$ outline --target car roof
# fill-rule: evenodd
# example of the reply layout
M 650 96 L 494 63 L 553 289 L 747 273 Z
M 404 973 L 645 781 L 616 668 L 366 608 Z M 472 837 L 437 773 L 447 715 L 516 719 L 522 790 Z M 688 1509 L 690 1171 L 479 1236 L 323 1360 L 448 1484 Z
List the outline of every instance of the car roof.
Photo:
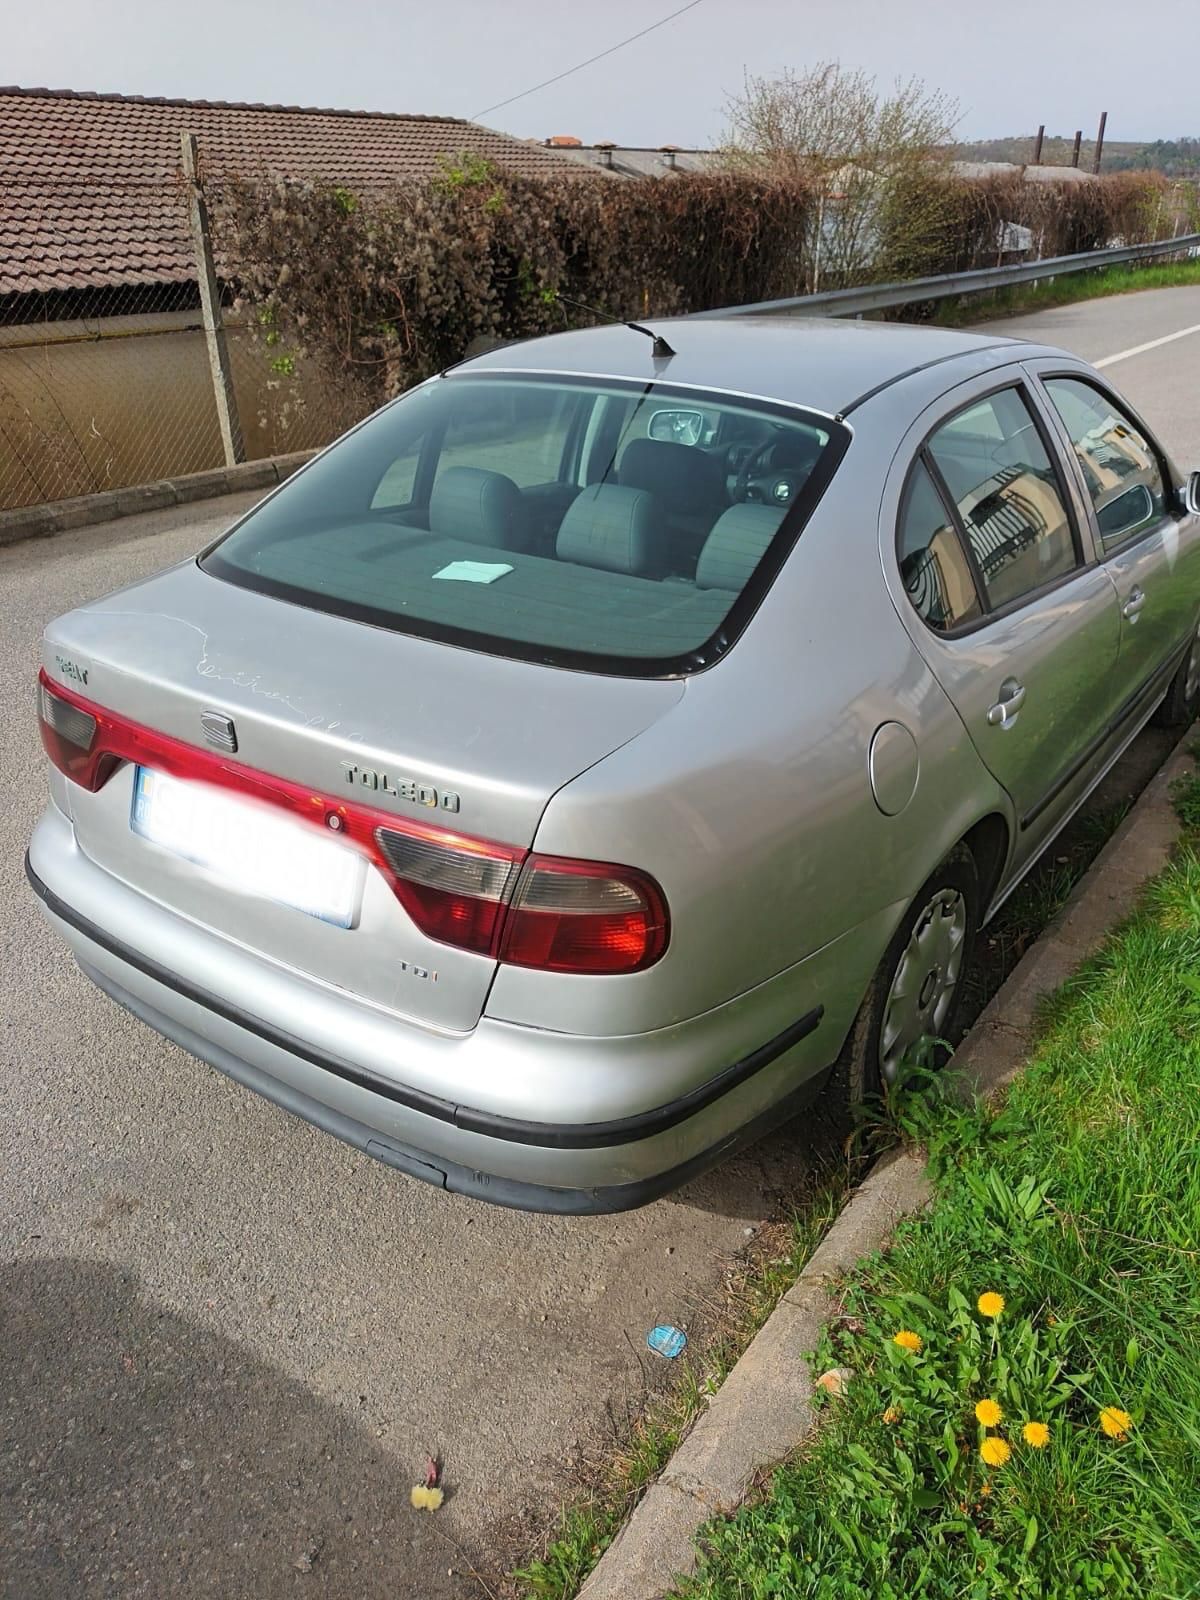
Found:
M 869 394 L 931 364 L 971 358 L 977 370 L 980 353 L 994 351 L 997 366 L 1041 348 L 993 334 L 893 323 L 756 314 L 743 316 L 651 319 L 646 325 L 664 336 L 676 352 L 671 358 L 654 358 L 651 340 L 622 322 L 503 345 L 464 363 L 469 371 L 545 372 L 673 383 L 797 404 L 837 417 Z

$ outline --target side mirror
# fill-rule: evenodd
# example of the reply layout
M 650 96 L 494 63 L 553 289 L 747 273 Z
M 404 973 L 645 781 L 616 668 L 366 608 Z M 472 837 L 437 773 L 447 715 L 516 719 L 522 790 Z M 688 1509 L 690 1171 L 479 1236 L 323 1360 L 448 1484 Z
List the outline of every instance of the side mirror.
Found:
M 1101 534 L 1107 539 L 1119 538 L 1146 523 L 1154 516 L 1155 502 L 1148 488 L 1140 483 L 1131 486 L 1098 510 L 1097 521 Z
M 1200 515 L 1200 470 L 1193 470 L 1187 477 L 1182 493 L 1184 507 L 1187 512 Z
M 702 441 L 706 419 L 702 412 L 691 410 L 659 410 L 652 415 L 648 429 L 648 438 L 661 442 L 671 442 L 694 446 Z

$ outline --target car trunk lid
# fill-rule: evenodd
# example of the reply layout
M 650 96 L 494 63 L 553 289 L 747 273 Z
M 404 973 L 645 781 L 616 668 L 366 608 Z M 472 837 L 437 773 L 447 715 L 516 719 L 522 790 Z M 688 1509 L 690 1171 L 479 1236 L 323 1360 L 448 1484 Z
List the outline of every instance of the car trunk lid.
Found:
M 421 822 L 522 852 L 531 847 L 541 815 L 553 792 L 664 715 L 684 692 L 681 681 L 603 677 L 479 654 L 296 606 L 224 583 L 189 562 L 62 617 L 46 631 L 44 662 L 48 680 L 138 725 L 343 804 L 363 806 L 408 825 Z M 288 905 L 253 891 L 135 827 L 136 765 L 130 761 L 95 793 L 71 784 L 71 807 L 79 845 L 99 865 L 147 895 L 256 952 L 412 1019 L 453 1031 L 472 1028 L 482 1010 L 495 968 L 493 957 L 431 939 L 421 932 L 378 870 L 364 870 L 349 929 L 315 914 L 299 884 Z

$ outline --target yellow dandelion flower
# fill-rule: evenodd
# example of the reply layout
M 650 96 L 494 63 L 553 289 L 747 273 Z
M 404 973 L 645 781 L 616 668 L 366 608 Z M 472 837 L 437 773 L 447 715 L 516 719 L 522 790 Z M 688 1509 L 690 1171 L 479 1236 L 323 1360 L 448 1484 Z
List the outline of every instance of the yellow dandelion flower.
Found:
M 992 1485 L 986 1481 L 980 1485 L 980 1493 L 981 1497 L 985 1497 L 991 1495 L 992 1491 Z
M 913 1354 L 919 1353 L 923 1347 L 923 1340 L 917 1333 L 906 1329 L 901 1329 L 894 1336 L 893 1342 L 902 1349 Z
M 976 1404 L 974 1412 L 976 1418 L 984 1427 L 993 1428 L 998 1426 L 1002 1419 L 1004 1413 L 998 1403 L 991 1399 L 983 1399 Z
M 1106 1407 L 1099 1412 L 1099 1420 L 1101 1428 L 1108 1437 L 1120 1440 L 1127 1438 L 1133 1426 L 1133 1420 L 1129 1413 L 1116 1407 Z
M 442 1505 L 444 1498 L 444 1491 L 439 1487 L 422 1484 L 413 1486 L 410 1495 L 410 1500 L 414 1509 L 421 1509 L 431 1512 L 438 1510 Z
M 977 1306 L 979 1313 L 986 1318 L 995 1319 L 999 1317 L 1005 1308 L 1005 1301 L 1003 1296 L 994 1292 L 985 1292 L 978 1297 Z
M 1050 1436 L 1048 1426 L 1044 1423 L 1036 1421 L 1030 1421 L 1023 1424 L 1022 1435 L 1026 1443 L 1036 1449 L 1042 1449 L 1048 1445 Z
M 899 1421 L 902 1415 L 902 1411 L 900 1407 L 896 1405 L 889 1405 L 882 1415 L 882 1420 L 887 1424 L 893 1424 Z
M 997 1436 L 990 1436 L 983 1441 L 980 1447 L 980 1456 L 987 1465 L 994 1468 L 1002 1467 L 1009 1460 L 1011 1453 L 1010 1448 L 1006 1441 Z

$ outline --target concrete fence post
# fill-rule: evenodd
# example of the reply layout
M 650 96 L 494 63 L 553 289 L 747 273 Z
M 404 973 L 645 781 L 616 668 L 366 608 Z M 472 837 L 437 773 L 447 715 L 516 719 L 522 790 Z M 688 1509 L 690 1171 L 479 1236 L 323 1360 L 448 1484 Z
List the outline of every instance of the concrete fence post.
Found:
M 226 465 L 233 466 L 245 460 L 245 449 L 230 366 L 228 347 L 222 321 L 219 287 L 212 250 L 207 207 L 198 178 L 197 142 L 194 134 L 184 131 L 181 135 L 182 164 L 188 192 L 189 214 L 210 370 Z

